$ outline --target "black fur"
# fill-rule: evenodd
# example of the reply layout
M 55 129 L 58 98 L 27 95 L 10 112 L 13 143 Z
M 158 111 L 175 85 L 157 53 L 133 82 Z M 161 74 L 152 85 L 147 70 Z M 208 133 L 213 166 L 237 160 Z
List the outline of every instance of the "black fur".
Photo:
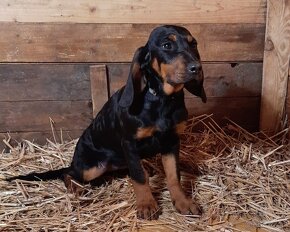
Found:
M 203 74 L 195 39 L 187 39 L 190 34 L 185 28 L 167 25 L 153 30 L 146 45 L 137 49 L 132 62 L 128 80 L 125 86 L 114 94 L 103 107 L 89 126 L 83 133 L 76 146 L 72 162 L 70 167 L 44 173 L 34 173 L 23 176 L 13 177 L 7 180 L 21 179 L 28 180 L 45 180 L 58 178 L 63 179 L 64 175 L 68 175 L 80 182 L 84 182 L 83 172 L 93 167 L 108 167 L 108 171 L 127 168 L 132 179 L 139 183 L 145 183 L 145 177 L 140 160 L 160 153 L 164 155 L 173 153 L 178 161 L 179 145 L 179 136 L 176 131 L 176 125 L 187 119 L 188 114 L 185 108 L 183 86 L 190 92 L 200 97 L 205 103 L 206 97 L 203 87 Z M 142 138 L 135 138 L 139 128 L 153 127 L 157 129 L 150 136 Z M 174 73 L 173 62 L 178 60 L 183 64 L 178 73 Z M 165 83 L 178 90 L 168 94 L 165 90 Z M 172 75 L 161 75 L 164 70 L 170 70 Z M 157 69 L 167 64 L 167 68 L 161 71 Z M 169 39 L 170 34 L 173 38 Z

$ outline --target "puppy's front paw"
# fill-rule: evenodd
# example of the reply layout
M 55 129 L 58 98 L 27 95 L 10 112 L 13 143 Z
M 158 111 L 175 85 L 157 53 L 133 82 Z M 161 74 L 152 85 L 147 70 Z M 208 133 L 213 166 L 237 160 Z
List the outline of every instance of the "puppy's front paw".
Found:
M 138 203 L 137 204 L 137 218 L 142 219 L 150 220 L 154 220 L 158 219 L 160 212 L 159 213 L 157 202 L 153 199 L 144 199 Z
M 193 215 L 201 215 L 201 210 L 199 206 L 192 200 L 184 197 L 185 198 L 180 198 L 174 201 L 173 203 L 175 206 L 178 212 L 184 215 L 192 214 Z

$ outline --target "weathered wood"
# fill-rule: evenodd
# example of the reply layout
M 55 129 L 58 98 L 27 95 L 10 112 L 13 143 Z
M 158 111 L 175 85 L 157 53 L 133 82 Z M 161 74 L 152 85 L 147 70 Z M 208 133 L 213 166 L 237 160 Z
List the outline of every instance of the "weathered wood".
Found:
M 77 130 L 86 128 L 89 124 L 92 118 L 92 111 L 90 106 L 89 108 L 89 101 L 29 101 L 25 102 L 0 102 L 0 132 L 19 132 L 42 131 L 47 131 L 51 130 L 50 125 L 50 118 L 54 121 L 57 127 L 66 130 Z
M 93 117 L 95 117 L 104 104 L 108 99 L 108 84 L 106 70 L 106 65 L 95 65 L 90 67 L 90 71 L 91 89 L 92 100 L 93 108 Z
M 237 123 L 244 128 L 250 131 L 257 131 L 258 129 L 259 117 L 259 113 L 260 97 L 242 97 L 220 98 L 208 98 L 207 103 L 202 103 L 200 99 L 191 97 L 185 99 L 186 104 L 189 114 L 196 116 L 204 114 L 213 114 L 213 117 L 219 125 L 224 126 L 228 121 L 225 119 L 228 118 Z
M 286 108 L 286 117 L 288 118 L 287 125 L 289 129 L 290 127 L 290 62 L 289 60 L 288 75 L 288 84 L 287 93 Z M 288 138 L 290 138 L 290 130 L 288 133 Z
M 209 1 L 201 0 L 166 1 L 144 0 L 135 1 L 129 0 L 112 0 L 108 1 L 94 0 L 80 0 L 68 1 L 64 0 L 52 1 L 44 0 L 46 1 L 32 0 L 28 1 L 8 0 L 2 0 L 0 3 L 0 21 L 21 22 L 62 22 L 85 23 L 163 23 L 161 24 L 169 23 L 173 24 L 180 23 L 216 23 L 220 22 L 225 23 L 263 23 L 265 19 L 266 0 L 244 0 L 240 1 L 226 0 L 213 0 Z
M 0 64 L 0 101 L 9 101 L 50 100 L 86 100 L 90 99 L 89 65 L 73 65 L 51 64 Z
M 0 23 L 0 31 L 5 33 L 0 33 L 0 62 L 131 62 L 133 54 L 137 48 L 145 44 L 151 31 L 158 25 L 146 24 L 67 24 L 46 24 L 24 23 Z M 203 61 L 261 61 L 263 57 L 263 49 L 265 28 L 264 24 L 242 24 L 185 24 L 184 26 L 196 37 L 201 55 Z
M 261 104 L 260 129 L 271 134 L 281 130 L 281 123 L 284 119 L 283 118 L 285 107 L 286 94 L 287 90 L 288 72 L 290 53 L 290 0 L 268 0 L 268 9 L 265 42 L 263 77 Z
M 56 130 L 54 133 L 54 137 L 52 131 L 27 132 L 15 132 L 9 133 L 9 134 L 11 138 L 10 143 L 12 146 L 16 145 L 25 139 L 37 144 L 45 144 L 49 141 L 46 140 L 48 139 L 53 142 L 55 142 L 54 138 L 56 138 L 56 142 L 58 143 L 69 141 L 70 141 L 77 138 L 82 134 L 83 130 L 73 130 L 65 131 L 67 130 L 62 130 L 62 132 L 56 128 Z M 7 133 L 0 133 L 0 152 L 1 154 L 2 150 L 6 148 L 6 146 L 4 142 L 3 143 L 3 139 L 7 140 L 9 137 Z
M 204 63 L 203 66 L 205 78 L 204 85 L 206 93 L 208 97 L 223 97 L 260 96 L 261 92 L 262 67 L 262 63 L 237 63 L 233 64 L 227 63 Z M 110 95 L 111 95 L 125 84 L 128 76 L 129 68 L 129 64 L 108 64 L 108 72 L 110 87 Z

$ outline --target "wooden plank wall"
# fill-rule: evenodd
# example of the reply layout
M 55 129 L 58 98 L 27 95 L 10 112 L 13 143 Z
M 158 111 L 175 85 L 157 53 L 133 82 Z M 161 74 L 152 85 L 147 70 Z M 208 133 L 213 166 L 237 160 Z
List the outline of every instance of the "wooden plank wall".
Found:
M 41 142 L 46 138 L 51 138 L 50 118 L 54 121 L 56 128 L 64 130 L 63 135 L 77 137 L 90 122 L 93 116 L 111 94 L 124 84 L 128 74 L 129 63 L 136 48 L 144 45 L 152 29 L 161 24 L 178 24 L 187 27 L 196 38 L 204 65 L 205 79 L 205 86 L 208 96 L 208 103 L 204 104 L 198 99 L 186 94 L 186 103 L 191 114 L 214 113 L 216 120 L 222 123 L 224 117 L 228 117 L 250 130 L 258 130 L 265 28 L 266 0 L 207 0 L 164 1 L 142 0 L 138 1 L 124 0 L 103 1 L 99 0 L 53 1 L 32 1 L 2 0 L 0 6 L 0 136 L 5 137 L 9 131 L 15 138 L 33 138 Z

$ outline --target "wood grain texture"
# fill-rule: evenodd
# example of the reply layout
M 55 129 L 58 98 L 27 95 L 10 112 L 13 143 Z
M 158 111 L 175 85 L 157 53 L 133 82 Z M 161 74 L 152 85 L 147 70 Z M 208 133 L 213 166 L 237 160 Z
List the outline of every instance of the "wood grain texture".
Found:
M 107 103 L 108 97 L 108 82 L 107 78 L 106 65 L 92 65 L 94 66 L 90 66 L 90 70 L 91 90 L 91 95 L 93 107 L 93 117 L 95 117 L 99 111 L 103 106 L 106 101 Z
M 68 24 L 64 23 L 58 24 L 13 23 L 0 23 L 0 31 L 5 33 L 0 33 L 0 62 L 131 62 L 135 50 L 147 42 L 150 32 L 158 25 L 146 24 Z M 265 24 L 186 24 L 184 25 L 196 38 L 198 42 L 198 47 L 203 61 L 262 61 L 263 56 L 265 27 Z
M 205 90 L 208 97 L 230 97 L 255 96 L 260 96 L 261 92 L 262 72 L 262 63 L 236 63 L 232 64 L 228 63 L 204 63 L 203 66 L 205 78 L 204 83 Z M 125 84 L 128 76 L 129 70 L 129 64 L 108 64 L 108 73 L 110 85 L 110 96 Z
M 83 129 L 87 127 L 91 121 L 92 117 L 92 111 L 88 101 L 26 101 L 24 102 L 0 102 L 0 132 L 20 132 L 43 131 L 50 131 L 50 118 L 54 121 L 57 127 L 66 130 L 76 130 Z
M 266 4 L 266 0 L 213 0 L 209 1 L 201 0 L 193 0 L 174 1 L 162 0 L 158 1 L 152 0 L 140 0 L 136 1 L 130 0 L 112 0 L 108 1 L 100 0 L 77 0 L 71 1 L 61 0 L 55 1 L 45 0 L 41 1 L 37 0 L 22 1 L 16 0 L 2 0 L 0 3 L 0 21 L 19 22 L 59 22 L 82 23 L 160 23 L 164 24 L 169 23 L 173 24 L 182 23 L 264 23 L 265 19 Z
M 89 69 L 89 65 L 81 64 L 26 64 L 0 64 L 0 101 L 14 101 L 45 100 L 53 101 L 51 100 L 86 100 L 90 99 L 90 88 Z
M 286 108 L 286 116 L 288 119 L 287 123 L 289 124 L 286 126 L 290 127 L 290 62 L 289 60 L 288 74 L 288 78 L 287 93 Z M 289 130 L 288 137 L 289 139 L 290 137 L 290 132 Z
M 268 0 L 268 8 L 266 29 L 264 58 L 263 79 L 261 103 L 260 129 L 271 134 L 281 130 L 281 123 L 284 119 L 283 118 L 285 107 L 287 88 L 289 63 L 290 57 L 290 0 Z
M 226 118 L 230 119 L 249 131 L 258 131 L 259 115 L 260 97 L 242 97 L 220 98 L 208 98 L 207 103 L 203 103 L 199 98 L 187 97 L 185 100 L 186 106 L 190 115 L 198 116 L 204 114 L 213 114 L 213 117 L 220 126 L 223 126 L 227 124 Z

